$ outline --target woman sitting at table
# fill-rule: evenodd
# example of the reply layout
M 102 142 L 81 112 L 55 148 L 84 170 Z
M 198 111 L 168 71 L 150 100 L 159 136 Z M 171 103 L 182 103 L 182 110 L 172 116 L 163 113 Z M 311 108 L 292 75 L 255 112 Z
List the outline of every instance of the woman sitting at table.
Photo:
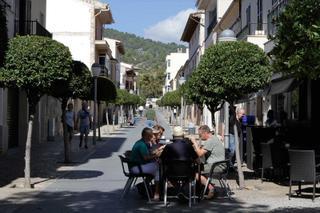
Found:
M 204 170 L 201 176 L 200 175 L 201 184 L 204 185 L 206 184 L 210 171 L 212 164 L 216 162 L 225 160 L 225 150 L 223 145 L 216 135 L 213 135 L 210 129 L 207 125 L 204 125 L 199 127 L 198 131 L 201 142 L 201 146 L 193 137 L 190 137 L 191 142 L 192 140 L 193 147 L 198 156 L 204 164 Z M 210 183 L 208 186 L 209 192 L 207 196 L 207 199 L 212 199 L 214 196 L 214 185 Z M 197 181 L 199 178 L 198 173 L 197 175 Z

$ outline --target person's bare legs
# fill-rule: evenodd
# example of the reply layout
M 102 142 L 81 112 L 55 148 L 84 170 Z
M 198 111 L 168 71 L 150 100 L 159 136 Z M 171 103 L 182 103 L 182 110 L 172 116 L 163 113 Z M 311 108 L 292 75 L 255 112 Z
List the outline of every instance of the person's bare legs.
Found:
M 214 195 L 214 186 L 210 183 L 209 182 L 208 187 L 209 192 L 207 197 L 210 198 L 212 198 Z M 201 184 L 205 186 L 208 179 L 205 176 L 201 175 L 200 180 Z M 199 180 L 199 175 L 197 172 L 196 176 L 196 180 Z
M 160 191 L 159 182 L 157 181 L 155 181 L 155 189 L 154 196 L 154 200 L 159 200 L 160 198 Z

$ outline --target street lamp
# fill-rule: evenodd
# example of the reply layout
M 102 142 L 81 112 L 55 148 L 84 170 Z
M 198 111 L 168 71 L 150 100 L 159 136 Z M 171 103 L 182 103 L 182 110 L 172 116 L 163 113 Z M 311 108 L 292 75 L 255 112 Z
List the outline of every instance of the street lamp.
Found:
M 101 72 L 101 65 L 97 63 L 93 63 L 91 67 L 92 75 L 94 79 L 94 105 L 93 122 L 93 145 L 96 145 L 96 117 L 97 105 L 96 107 L 97 101 L 97 79 L 99 76 Z
M 225 123 L 224 136 L 224 140 L 225 148 L 228 149 L 229 147 L 229 103 L 227 102 L 225 102 L 224 107 L 224 115 Z M 222 31 L 219 36 L 218 38 L 218 42 L 232 41 L 236 41 L 236 37 L 234 32 L 232 30 L 228 29 L 227 29 L 223 31 Z
M 180 121 L 180 125 L 183 129 L 184 124 L 183 126 L 184 109 L 183 110 L 184 101 L 183 94 L 181 94 L 181 108 Z M 181 86 L 185 83 L 186 79 L 185 80 L 184 76 L 181 76 L 179 79 L 179 85 Z

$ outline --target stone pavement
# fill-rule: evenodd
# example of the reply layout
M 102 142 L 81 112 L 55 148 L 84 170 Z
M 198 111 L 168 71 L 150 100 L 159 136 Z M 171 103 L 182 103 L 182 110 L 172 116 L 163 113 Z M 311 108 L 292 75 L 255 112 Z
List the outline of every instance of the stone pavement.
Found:
M 246 180 L 247 189 L 238 191 L 235 179 L 231 179 L 230 183 L 234 193 L 232 200 L 227 199 L 219 190 L 216 198 L 210 201 L 204 200 L 189 209 L 186 204 L 172 201 L 166 209 L 161 202 L 148 203 L 137 194 L 134 188 L 125 199 L 121 201 L 119 199 L 126 180 L 122 172 L 118 155 L 131 148 L 134 142 L 140 138 L 141 131 L 144 126 L 144 122 L 139 122 L 136 126 L 117 129 L 111 134 L 103 134 L 103 141 L 98 142 L 95 147 L 90 146 L 88 151 L 84 149 L 78 150 L 76 137 L 73 155 L 78 164 L 66 166 L 56 162 L 63 160 L 63 142 L 49 142 L 32 148 L 36 157 L 33 158 L 33 176 L 40 179 L 32 178 L 36 188 L 27 190 L 18 187 L 14 188 L 6 187 L 0 188 L 0 212 L 10 213 L 15 212 L 21 213 L 28 212 L 105 212 L 185 212 L 270 212 L 318 212 L 320 208 L 320 199 L 318 198 L 313 202 L 309 199 L 293 198 L 289 201 L 287 197 L 288 187 L 269 182 L 262 182 L 258 179 L 251 178 Z M 18 170 L 19 161 L 7 161 L 7 167 L 3 167 L 4 161 L 0 161 L 0 167 L 21 174 Z M 170 128 L 158 112 L 160 122 L 166 129 L 165 133 L 168 138 L 171 134 Z M 19 185 L 19 181 L 11 179 L 9 186 Z M 101 133 L 106 133 L 105 128 Z M 9 165 L 15 165 L 14 169 Z

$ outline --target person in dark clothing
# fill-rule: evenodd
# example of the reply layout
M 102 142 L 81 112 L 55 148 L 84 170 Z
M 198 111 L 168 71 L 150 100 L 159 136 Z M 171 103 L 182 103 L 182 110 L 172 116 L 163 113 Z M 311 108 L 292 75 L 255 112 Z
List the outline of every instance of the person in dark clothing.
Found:
M 238 137 L 241 137 L 241 120 L 245 113 L 243 109 L 241 108 L 237 109 L 237 113 L 236 110 L 236 108 L 234 106 L 230 106 L 229 113 L 229 141 L 228 156 L 228 160 L 229 158 L 231 162 L 234 162 L 235 148 L 236 150 L 235 138 L 234 125 L 236 125 L 237 129 Z
M 184 160 L 188 161 L 189 160 L 191 161 L 196 159 L 197 155 L 194 150 L 192 146 L 192 143 L 188 143 L 186 139 L 184 139 L 183 129 L 179 126 L 178 126 L 173 129 L 173 143 L 166 145 L 161 155 L 161 159 L 166 161 L 169 160 Z
M 183 129 L 179 126 L 178 126 L 173 129 L 173 143 L 166 145 L 161 155 L 161 158 L 162 162 L 169 162 L 173 160 L 190 161 L 195 161 L 198 157 L 195 151 L 192 146 L 192 143 L 185 139 L 184 136 Z M 174 181 L 170 181 L 170 182 L 178 192 L 177 194 L 179 199 L 183 201 L 188 200 L 188 197 L 186 192 L 188 191 L 185 182 L 183 183 Z

